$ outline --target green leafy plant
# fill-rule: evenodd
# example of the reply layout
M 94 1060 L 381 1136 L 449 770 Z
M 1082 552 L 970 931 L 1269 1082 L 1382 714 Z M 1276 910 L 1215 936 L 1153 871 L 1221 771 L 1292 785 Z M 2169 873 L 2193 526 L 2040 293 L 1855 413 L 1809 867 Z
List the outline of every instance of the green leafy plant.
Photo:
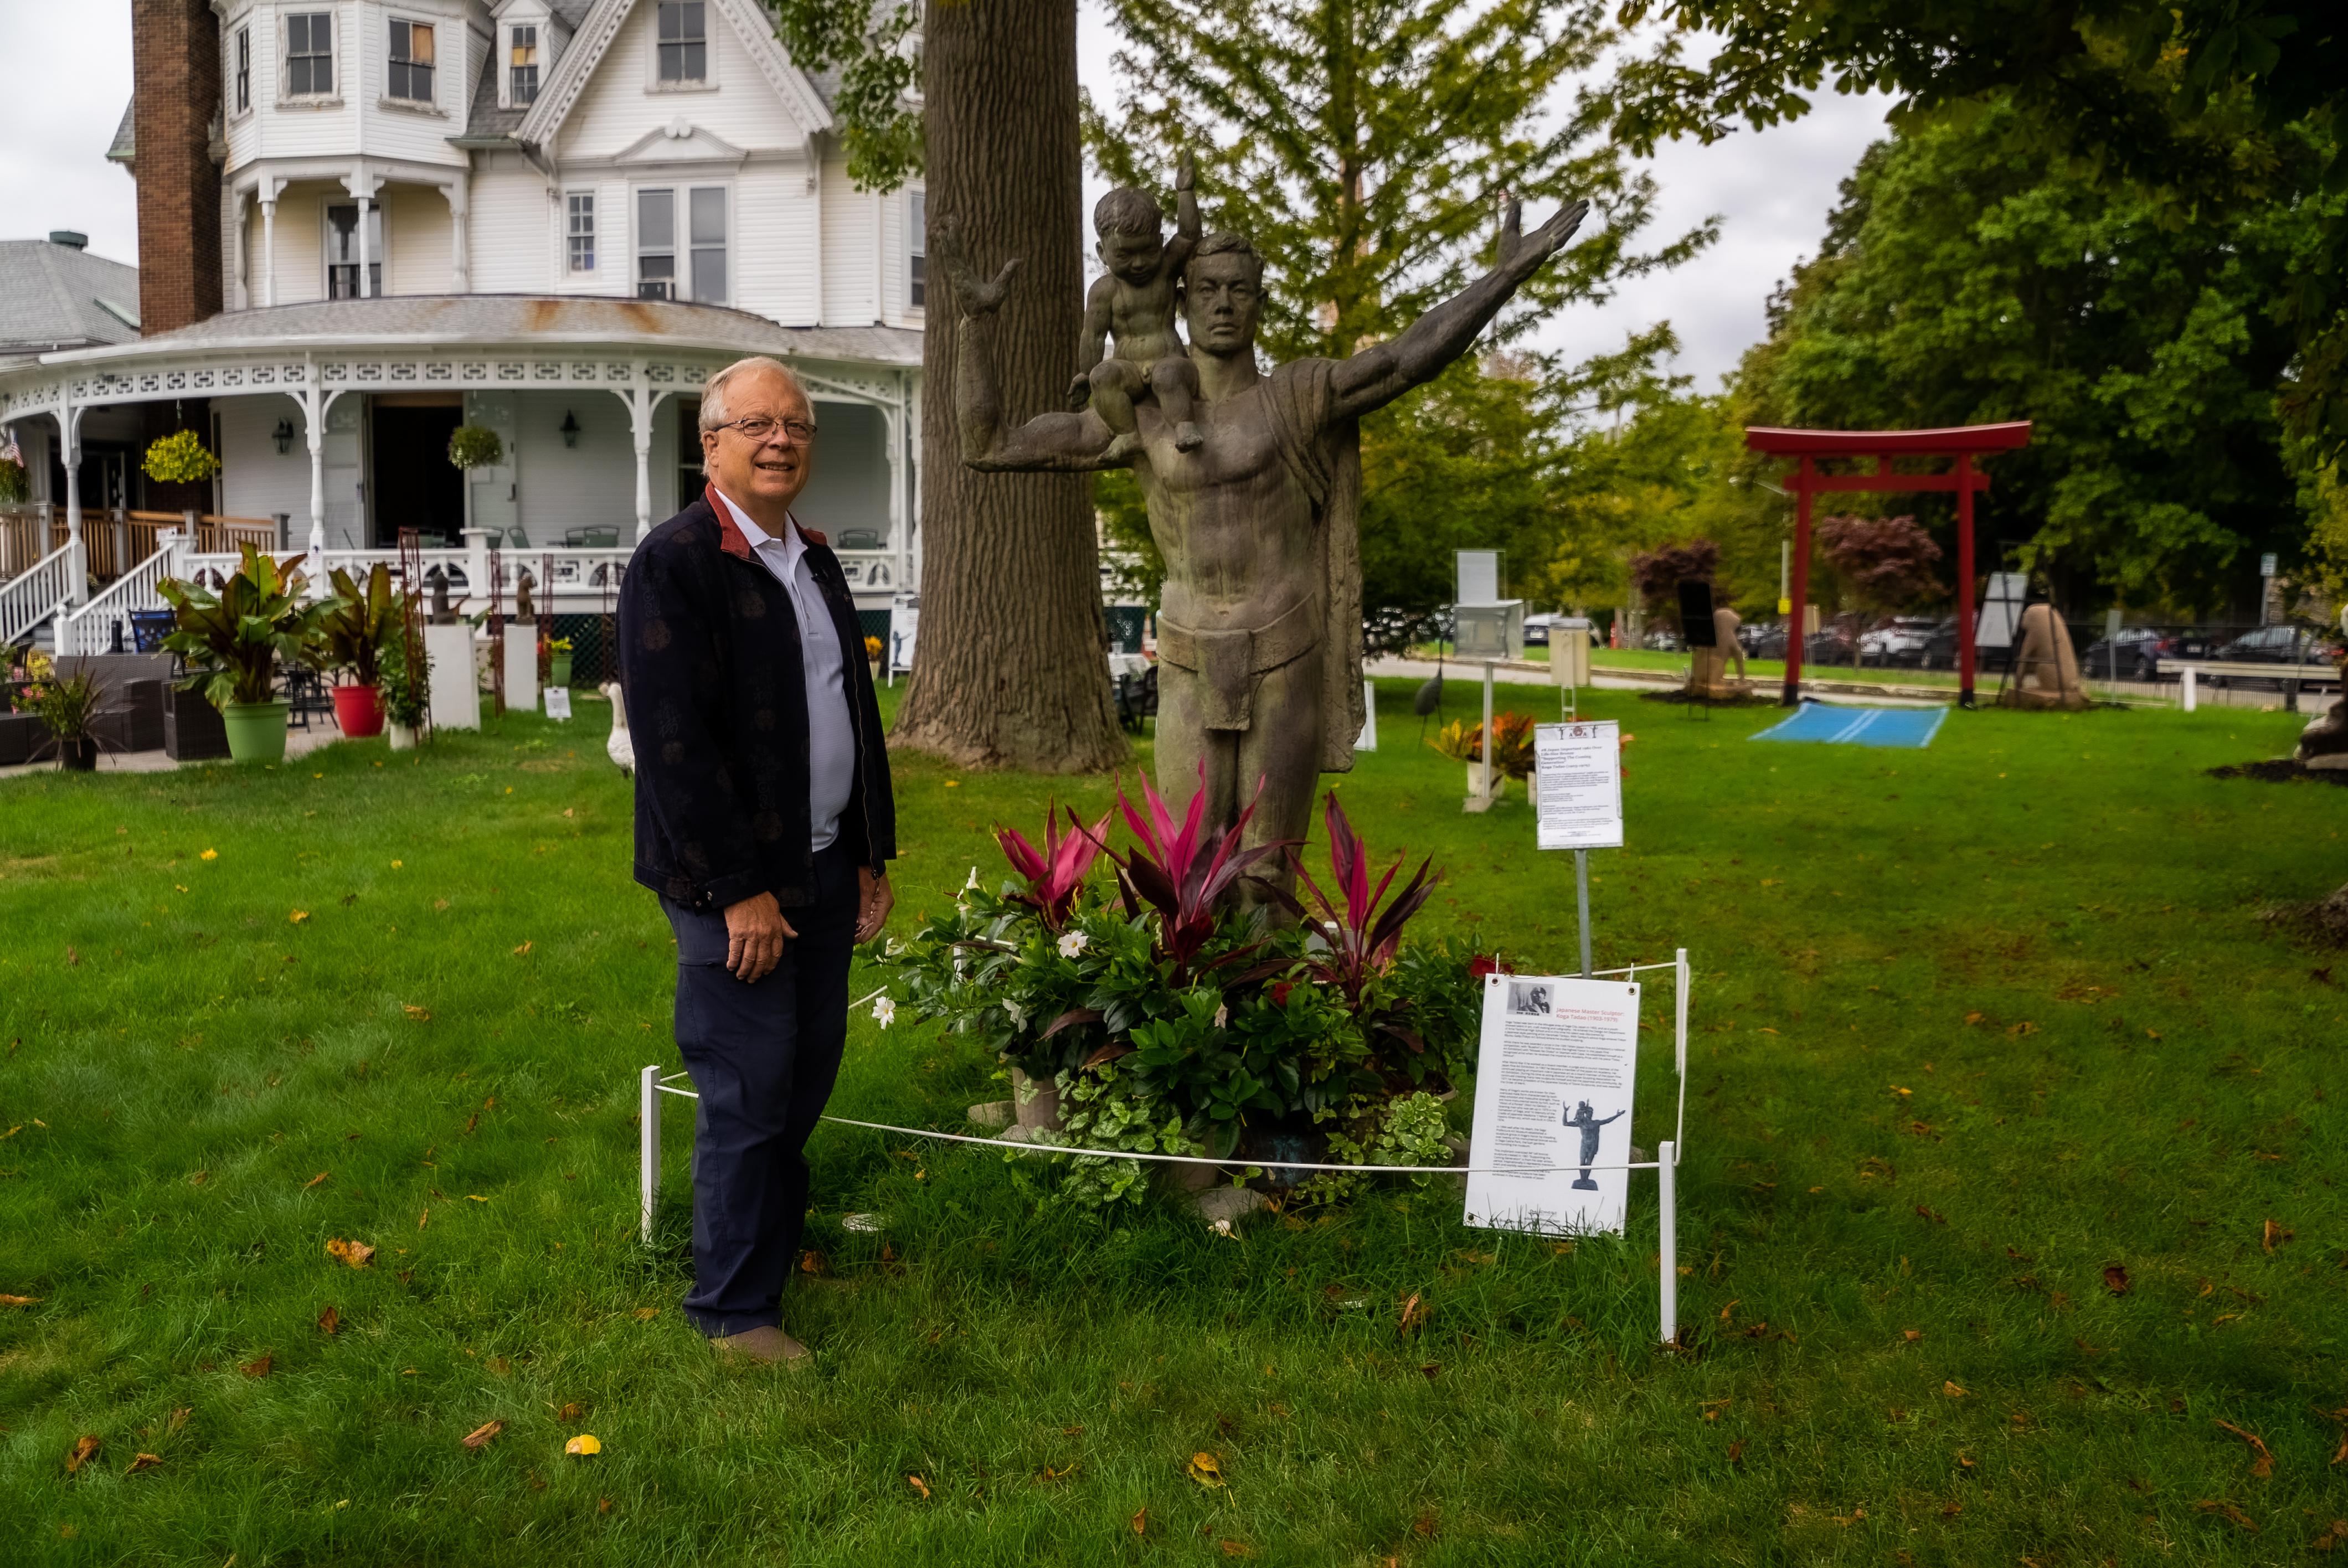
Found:
M 28 473 L 22 462 L 15 457 L 0 456 L 0 504 L 19 504 L 29 500 L 31 493 Z
M 334 569 L 329 576 L 335 597 L 328 601 L 319 620 L 324 668 L 348 671 L 354 683 L 362 686 L 378 685 L 384 650 L 400 633 L 405 608 L 401 596 L 393 591 L 388 567 L 379 562 L 373 567 L 363 585 L 344 569 Z
M 495 430 L 474 425 L 461 425 L 451 432 L 448 451 L 448 460 L 456 467 L 467 471 L 500 463 L 504 455 L 502 440 Z
M 1503 777 L 1523 780 L 1530 775 L 1536 764 L 1534 743 L 1535 721 L 1529 715 L 1502 712 L 1492 720 L 1492 766 Z M 1480 723 L 1470 724 L 1461 721 L 1446 725 L 1430 744 L 1444 754 L 1469 764 L 1478 764 L 1482 759 L 1483 728 Z
M 574 651 L 572 639 L 558 637 L 550 641 L 547 645 L 550 652 L 558 655 L 569 654 Z
M 242 564 L 217 594 L 200 584 L 166 579 L 158 588 L 175 615 L 174 630 L 164 639 L 164 648 L 183 657 L 190 671 L 181 689 L 199 692 L 217 707 L 269 702 L 275 698 L 279 665 L 314 665 L 320 655 L 320 623 L 327 606 L 304 598 L 306 579 L 249 543 L 242 547 Z
M 221 463 L 193 431 L 182 430 L 157 439 L 146 451 L 141 467 L 148 477 L 159 483 L 178 484 L 208 482 L 221 472 Z
M 413 681 L 409 678 L 405 623 L 396 620 L 380 651 L 377 681 L 387 721 L 410 730 L 421 729 L 429 709 L 429 668 L 422 657 L 417 659 Z
M 21 707 L 37 717 L 52 737 L 59 743 L 80 740 L 90 732 L 91 723 L 102 707 L 106 693 L 104 685 L 95 674 L 87 671 L 59 678 L 45 661 L 41 677 L 23 688 Z

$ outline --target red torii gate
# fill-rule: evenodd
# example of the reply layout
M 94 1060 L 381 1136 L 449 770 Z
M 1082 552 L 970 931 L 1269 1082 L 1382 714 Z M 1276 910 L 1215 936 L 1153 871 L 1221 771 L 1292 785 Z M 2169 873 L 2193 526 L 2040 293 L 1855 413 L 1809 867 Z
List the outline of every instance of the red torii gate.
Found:
M 1974 456 L 2020 448 L 2028 443 L 2029 421 L 1937 429 L 1855 432 L 1763 427 L 1748 427 L 1746 443 L 1750 450 L 1797 459 L 1788 484 L 1797 504 L 1782 704 L 1797 706 L 1804 641 L 1813 494 L 1839 491 L 1954 491 L 1957 497 L 1957 560 L 1960 707 L 1973 707 L 1975 662 L 1973 496 L 1989 486 L 1989 477 L 1974 467 Z M 1820 475 L 1817 464 L 1821 457 L 1875 457 L 1874 474 Z M 1951 457 L 1953 469 L 1931 474 L 1894 474 L 1894 457 Z

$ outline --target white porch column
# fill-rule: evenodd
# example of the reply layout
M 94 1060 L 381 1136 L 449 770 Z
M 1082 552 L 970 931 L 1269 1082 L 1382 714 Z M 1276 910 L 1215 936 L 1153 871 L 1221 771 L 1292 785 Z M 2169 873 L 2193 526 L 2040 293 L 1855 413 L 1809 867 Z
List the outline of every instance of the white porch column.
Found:
M 375 298 L 371 274 L 374 257 L 372 252 L 370 219 L 374 207 L 374 199 L 383 181 L 372 174 L 366 163 L 359 163 L 342 182 L 356 202 L 356 216 L 358 260 L 357 298 Z
M 636 543 L 640 543 L 647 537 L 652 527 L 649 464 L 655 399 L 644 379 L 644 366 L 640 360 L 632 365 L 632 384 L 626 400 L 629 405 L 635 466 L 635 487 Z
M 61 448 L 67 487 L 66 507 L 68 536 L 68 601 L 77 607 L 87 599 L 88 564 L 78 478 L 79 446 L 78 427 L 83 410 L 71 405 L 69 391 L 66 392 L 58 412 Z
M 301 395 L 311 476 L 309 549 L 314 555 L 322 554 L 325 547 L 323 451 L 327 398 L 323 395 L 314 364 L 310 367 L 309 379 Z
M 233 294 L 232 308 L 242 311 L 251 309 L 250 262 L 246 212 L 249 192 L 239 188 L 232 195 L 232 220 L 233 234 Z
M 469 226 L 469 178 L 460 172 L 452 182 L 439 187 L 449 208 L 452 234 L 451 273 L 451 293 L 470 293 Z
M 277 199 L 287 181 L 265 176 L 257 189 L 263 219 L 262 258 L 262 302 L 264 307 L 277 304 L 274 273 L 273 219 Z

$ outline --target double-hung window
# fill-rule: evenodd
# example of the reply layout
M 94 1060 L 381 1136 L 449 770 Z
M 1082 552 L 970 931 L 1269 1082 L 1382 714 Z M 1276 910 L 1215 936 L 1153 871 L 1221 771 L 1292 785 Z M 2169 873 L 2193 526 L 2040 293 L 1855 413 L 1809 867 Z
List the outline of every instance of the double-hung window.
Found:
M 915 190 L 910 193 L 908 220 L 909 227 L 909 305 L 915 309 L 924 308 L 926 276 L 926 207 L 924 191 Z
M 389 21 L 389 54 L 387 90 L 390 98 L 428 104 L 434 100 L 433 82 L 435 60 L 434 32 L 432 26 L 399 20 Z
M 333 46 L 333 15 L 327 12 L 291 14 L 285 17 L 286 58 L 285 94 L 291 97 L 331 96 L 335 89 Z
M 540 89 L 540 73 L 538 29 L 535 26 L 514 26 L 510 32 L 509 96 L 510 107 L 523 107 L 533 104 Z
M 237 30 L 235 47 L 235 92 L 236 108 L 241 114 L 252 108 L 252 70 L 251 29 L 246 27 Z
M 359 241 L 358 206 L 355 202 L 326 206 L 327 292 L 331 300 L 381 296 L 385 251 L 384 208 L 378 203 L 369 203 L 367 214 L 365 278 L 362 287 L 361 246 Z
M 645 189 L 637 192 L 638 297 L 647 299 L 687 299 L 701 302 L 726 303 L 729 289 L 726 192 L 723 187 L 703 187 L 682 191 L 671 189 Z M 684 198 L 684 213 L 678 211 L 680 193 Z
M 572 192 L 567 195 L 568 220 L 568 265 L 572 273 L 595 272 L 595 196 L 592 193 Z
M 705 0 L 659 0 L 657 22 L 658 80 L 664 84 L 702 83 L 707 79 L 707 54 Z

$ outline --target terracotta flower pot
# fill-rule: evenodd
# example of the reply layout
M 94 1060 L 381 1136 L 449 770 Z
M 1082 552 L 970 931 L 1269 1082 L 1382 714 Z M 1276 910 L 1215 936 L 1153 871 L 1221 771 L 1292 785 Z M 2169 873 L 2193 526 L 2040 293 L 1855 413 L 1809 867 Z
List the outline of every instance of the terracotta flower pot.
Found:
M 380 688 L 375 685 L 338 684 L 333 688 L 332 695 L 338 724 L 345 738 L 370 738 L 382 733 L 385 717 Z
M 285 753 L 290 702 L 283 698 L 263 703 L 226 703 L 220 710 L 231 755 L 236 763 L 282 763 Z

